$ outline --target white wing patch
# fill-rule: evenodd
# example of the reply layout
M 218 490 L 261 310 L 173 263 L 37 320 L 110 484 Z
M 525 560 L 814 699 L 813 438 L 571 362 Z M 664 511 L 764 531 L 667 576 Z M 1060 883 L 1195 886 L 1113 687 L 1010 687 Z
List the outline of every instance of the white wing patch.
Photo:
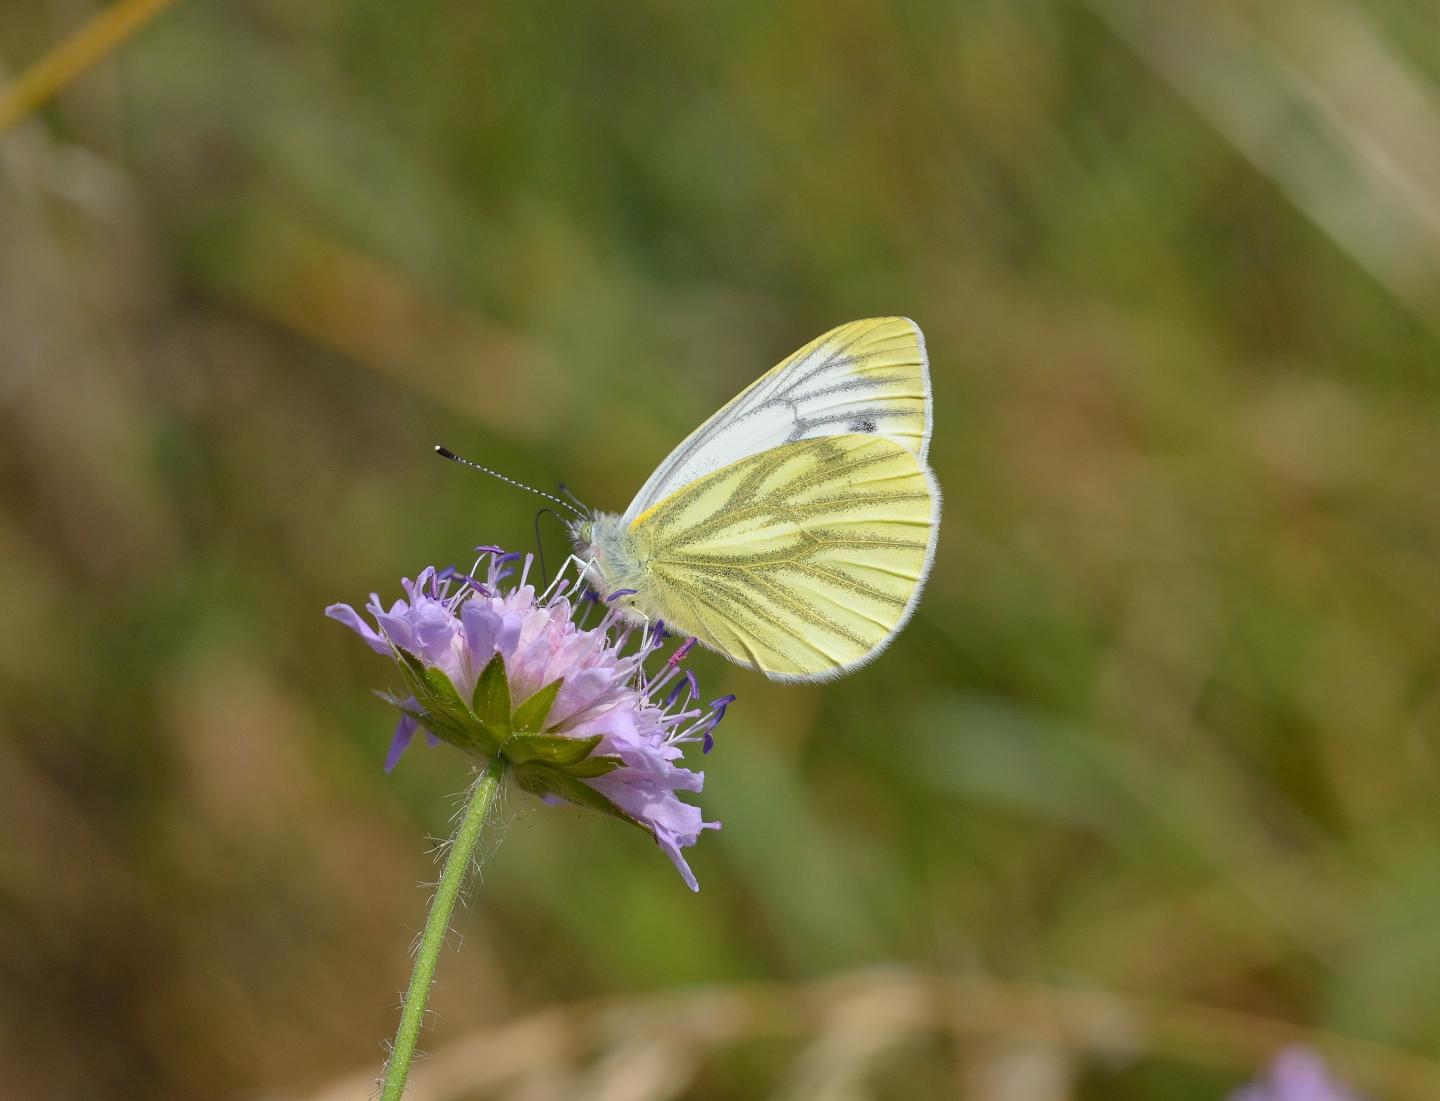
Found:
M 874 435 L 895 441 L 925 464 L 930 436 L 931 404 L 928 364 L 921 332 L 914 322 L 900 316 L 855 321 L 835 328 L 804 347 L 757 380 L 692 433 L 660 464 L 624 513 L 623 522 L 628 525 L 657 502 L 702 477 L 746 457 L 788 443 L 819 437 L 846 435 Z

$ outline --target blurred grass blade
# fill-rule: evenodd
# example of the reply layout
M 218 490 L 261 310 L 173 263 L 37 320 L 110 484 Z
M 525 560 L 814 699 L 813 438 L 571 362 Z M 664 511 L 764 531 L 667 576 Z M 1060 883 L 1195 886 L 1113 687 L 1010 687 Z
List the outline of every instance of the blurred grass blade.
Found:
M 1266 26 L 1231 6 L 1133 0 L 1088 0 L 1089 7 L 1327 236 L 1434 330 L 1440 327 L 1440 114 L 1393 50 L 1381 42 L 1360 10 L 1341 3 L 1306 4 L 1301 15 Z
M 29 68 L 9 87 L 0 92 L 0 137 L 102 60 L 174 3 L 174 0 L 119 0 L 98 12 L 78 31 Z
M 1440 1065 L 1424 1055 L 1259 1014 L 1188 1001 L 1046 984 L 940 976 L 901 967 L 844 972 L 798 982 L 716 984 L 674 991 L 604 996 L 546 1008 L 499 1025 L 488 1024 L 438 1044 L 429 1059 L 415 1067 L 409 1097 L 414 1101 L 450 1101 L 479 1096 L 596 1096 L 592 1093 L 541 1091 L 535 1087 L 552 1082 L 557 1068 L 588 1056 L 602 1072 L 611 1058 L 647 1045 L 672 1053 L 671 1073 L 656 1085 L 689 1080 L 693 1062 L 723 1062 L 758 1037 L 814 1037 L 794 1063 L 782 1097 L 865 1097 L 851 1071 L 872 1070 L 899 1041 L 939 1035 L 970 1041 L 989 1040 L 1053 1060 L 1089 1053 L 1115 1063 L 1145 1053 L 1182 1063 L 1198 1063 L 1243 1075 L 1278 1048 L 1301 1043 L 1318 1051 L 1374 1095 L 1392 1101 L 1429 1101 L 1440 1087 Z M 307 1101 L 336 1101 L 365 1095 L 371 1081 L 368 1069 L 347 1076 L 304 1096 Z M 1058 1073 L 1051 1071 L 1028 1079 L 1051 1084 Z M 657 1091 L 622 1096 L 679 1096 Z

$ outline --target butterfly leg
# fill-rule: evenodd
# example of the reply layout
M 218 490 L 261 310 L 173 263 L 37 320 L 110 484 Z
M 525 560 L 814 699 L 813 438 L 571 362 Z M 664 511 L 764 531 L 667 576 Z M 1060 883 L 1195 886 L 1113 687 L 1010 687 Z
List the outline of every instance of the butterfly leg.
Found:
M 642 651 L 648 652 L 652 646 L 658 646 L 668 634 L 665 628 L 663 620 L 656 619 L 652 622 L 651 617 L 638 609 L 632 608 L 630 614 L 639 618 L 642 622 L 642 628 L 641 647 Z M 691 639 L 680 648 L 687 653 L 689 646 L 695 640 Z
M 584 582 L 589 573 L 595 566 L 595 559 L 583 560 L 571 553 L 567 558 L 553 580 L 541 596 L 539 601 L 542 605 L 554 596 L 558 596 L 563 590 L 559 588 L 566 572 L 573 562 L 580 569 L 577 584 Z

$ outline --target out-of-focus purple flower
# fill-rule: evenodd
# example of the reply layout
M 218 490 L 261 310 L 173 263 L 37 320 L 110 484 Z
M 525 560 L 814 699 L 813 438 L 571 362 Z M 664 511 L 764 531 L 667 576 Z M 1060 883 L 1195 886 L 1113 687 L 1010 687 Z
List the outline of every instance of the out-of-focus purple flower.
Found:
M 1230 1094 L 1229 1101 L 1361 1101 L 1358 1095 L 1337 1083 L 1329 1075 L 1321 1057 L 1315 1051 L 1302 1047 L 1289 1047 L 1274 1056 L 1265 1074 L 1261 1079 Z
M 711 744 L 712 732 L 733 696 L 704 708 L 692 705 L 700 693 L 692 674 L 679 668 L 689 646 L 685 643 L 651 675 L 646 663 L 664 644 L 658 631 L 626 653 L 633 634 L 614 610 L 583 598 L 572 601 L 563 584 L 543 599 L 528 581 L 529 557 L 512 588 L 503 588 L 518 557 L 479 547 L 489 566 L 485 579 L 427 567 L 414 581 L 402 581 L 405 597 L 386 607 L 374 593 L 366 607 L 374 628 L 350 605 L 333 604 L 326 614 L 355 630 L 374 650 L 397 661 L 409 695 L 388 697 L 403 712 L 385 766 L 390 769 L 419 730 L 486 757 L 504 755 L 517 784 L 551 802 L 567 801 L 605 811 L 647 829 L 693 890 L 699 887 L 681 851 L 719 823 L 703 821 L 700 809 L 679 799 L 679 792 L 700 792 L 705 776 L 678 764 L 688 742 Z

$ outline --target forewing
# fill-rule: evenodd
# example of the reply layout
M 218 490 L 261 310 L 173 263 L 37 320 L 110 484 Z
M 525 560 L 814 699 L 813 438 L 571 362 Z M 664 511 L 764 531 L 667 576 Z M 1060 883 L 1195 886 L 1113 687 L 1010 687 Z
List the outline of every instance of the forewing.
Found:
M 844 435 L 792 442 L 742 459 L 682 488 L 640 516 L 630 528 L 647 576 L 646 598 L 672 630 L 694 635 L 705 645 L 779 680 L 819 680 L 840 674 L 876 655 L 910 617 L 932 561 L 939 516 L 939 491 L 927 466 L 907 447 L 882 436 Z
M 763 375 L 686 438 L 657 468 L 623 515 L 627 523 L 675 491 L 742 458 L 785 444 L 806 439 L 847 434 L 871 435 L 890 439 L 925 463 L 930 431 L 930 385 L 923 337 L 915 323 L 899 316 L 854 321 L 824 334 Z

